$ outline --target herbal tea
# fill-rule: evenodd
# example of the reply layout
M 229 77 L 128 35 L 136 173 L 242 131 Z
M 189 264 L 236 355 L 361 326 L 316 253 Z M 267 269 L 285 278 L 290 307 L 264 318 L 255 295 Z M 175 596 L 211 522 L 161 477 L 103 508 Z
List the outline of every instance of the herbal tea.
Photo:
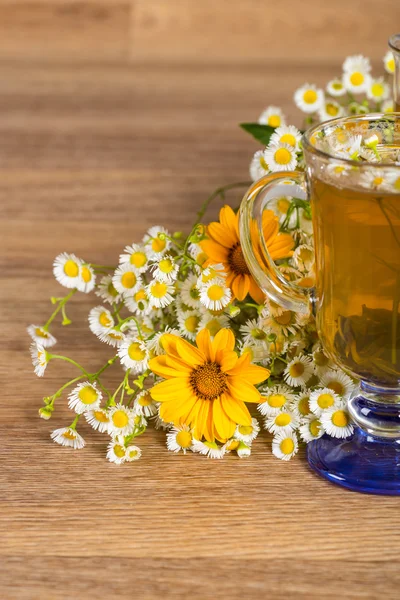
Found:
M 400 193 L 377 192 L 369 189 L 341 187 L 334 182 L 321 181 L 314 176 L 311 180 L 311 196 L 313 208 L 317 269 L 317 294 L 319 305 L 317 316 L 318 327 L 325 348 L 344 369 L 365 380 L 396 388 L 400 381 Z M 382 181 L 371 181 L 367 187 L 379 186 Z M 339 182 L 345 185 L 344 175 Z

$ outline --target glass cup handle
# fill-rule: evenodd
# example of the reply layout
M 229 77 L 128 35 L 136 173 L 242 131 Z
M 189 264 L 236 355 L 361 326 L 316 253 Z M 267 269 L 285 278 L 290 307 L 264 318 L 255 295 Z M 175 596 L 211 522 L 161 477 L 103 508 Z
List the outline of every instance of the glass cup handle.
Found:
M 263 235 L 262 220 L 263 211 L 267 208 L 271 200 L 284 196 L 296 197 L 304 200 L 308 198 L 307 187 L 307 182 L 304 172 L 292 171 L 294 172 L 280 172 L 265 176 L 253 184 L 246 193 L 241 204 L 239 222 L 240 240 L 245 259 L 252 275 L 263 292 L 273 301 L 287 310 L 308 314 L 312 306 L 313 294 L 308 290 L 288 281 L 277 268 L 269 252 Z

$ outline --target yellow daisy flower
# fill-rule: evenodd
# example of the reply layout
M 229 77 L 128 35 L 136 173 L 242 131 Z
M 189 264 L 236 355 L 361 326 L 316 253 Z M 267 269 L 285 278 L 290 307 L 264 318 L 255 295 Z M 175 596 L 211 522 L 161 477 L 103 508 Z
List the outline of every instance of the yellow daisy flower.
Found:
M 225 205 L 220 212 L 220 221 L 210 223 L 207 228 L 208 239 L 200 243 L 202 249 L 208 257 L 207 264 L 220 263 L 224 265 L 226 277 L 226 285 L 231 288 L 234 297 L 241 301 L 249 294 L 259 304 L 264 303 L 264 295 L 256 283 L 251 274 L 244 258 L 239 237 L 238 223 L 239 215 L 234 213 L 231 207 Z M 263 235 L 273 260 L 291 256 L 294 243 L 292 238 L 289 234 L 279 233 L 279 221 L 272 211 L 266 210 L 263 214 Z
M 261 395 L 254 386 L 269 377 L 269 371 L 265 368 L 250 364 L 250 357 L 246 354 L 239 358 L 234 350 L 235 340 L 233 332 L 228 329 L 221 329 L 212 341 L 208 330 L 204 329 L 196 336 L 196 347 L 181 338 L 167 334 L 163 335 L 163 344 L 166 354 L 152 359 L 149 363 L 151 371 L 167 380 L 153 387 L 150 392 L 154 400 L 161 402 L 160 416 L 164 421 L 178 426 L 185 424 L 191 427 L 197 439 L 205 438 L 209 442 L 219 441 L 225 442 L 233 436 L 237 425 L 252 426 L 251 416 L 244 402 L 260 403 Z

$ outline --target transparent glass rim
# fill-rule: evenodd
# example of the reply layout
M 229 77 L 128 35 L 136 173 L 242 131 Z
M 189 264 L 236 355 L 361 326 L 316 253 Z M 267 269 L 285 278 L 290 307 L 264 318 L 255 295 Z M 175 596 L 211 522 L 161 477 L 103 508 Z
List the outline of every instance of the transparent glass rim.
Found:
M 398 34 L 395 34 L 390 37 L 388 42 L 390 49 L 398 54 L 400 54 L 400 33 L 396 33 Z
M 314 134 L 326 128 L 337 127 L 347 123 L 357 123 L 368 121 L 368 122 L 383 119 L 391 119 L 400 122 L 400 112 L 393 112 L 391 113 L 369 113 L 364 115 L 360 115 L 336 118 L 313 126 L 304 133 L 302 139 L 302 143 L 304 150 L 308 153 L 319 157 L 323 159 L 333 161 L 360 168 L 373 168 L 377 169 L 388 168 L 395 169 L 400 171 L 400 166 L 392 163 L 362 161 L 362 162 L 342 157 L 320 150 L 313 145 L 310 140 Z

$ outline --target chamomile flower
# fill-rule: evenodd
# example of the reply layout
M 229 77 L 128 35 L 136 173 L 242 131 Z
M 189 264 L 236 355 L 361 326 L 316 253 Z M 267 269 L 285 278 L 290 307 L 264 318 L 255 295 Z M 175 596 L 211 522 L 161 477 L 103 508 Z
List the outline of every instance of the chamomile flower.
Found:
M 241 357 L 246 354 L 250 355 L 251 362 L 262 363 L 266 361 L 267 357 L 266 346 L 256 345 L 248 342 L 246 343 L 240 342 L 238 345 L 238 351 Z
M 201 316 L 200 312 L 192 310 L 194 311 L 183 312 L 183 313 L 179 311 L 177 315 L 178 319 L 179 329 L 183 336 L 189 340 L 194 341 L 200 325 L 201 320 Z
M 386 173 L 382 170 L 372 167 L 372 169 L 363 173 L 360 177 L 360 182 L 362 186 L 368 189 L 379 190 L 384 190 L 389 188 L 390 186 Z
M 302 135 L 300 131 L 293 125 L 283 126 L 278 127 L 272 135 L 271 134 L 270 143 L 275 144 L 287 144 L 296 150 L 300 149 L 299 148 L 300 142 Z
M 369 59 L 360 55 L 347 57 L 343 64 L 343 83 L 347 91 L 354 93 L 366 93 L 370 80 L 370 75 L 371 67 Z
M 142 390 L 135 398 L 133 405 L 133 409 L 136 415 L 140 415 L 144 416 L 148 418 L 152 417 L 157 414 L 158 410 L 158 405 L 152 398 L 148 390 Z
M 126 338 L 125 334 L 121 331 L 114 328 L 111 328 L 97 334 L 99 338 L 102 342 L 106 343 L 113 347 L 119 347 L 123 343 Z
M 243 442 L 249 446 L 253 441 L 259 435 L 260 427 L 258 421 L 253 417 L 251 425 L 237 425 L 235 432 L 233 437 L 238 440 Z
M 149 353 L 145 343 L 139 338 L 136 337 L 132 339 L 127 339 L 122 342 L 118 349 L 118 355 L 119 355 L 121 364 L 127 369 L 131 369 L 132 373 L 142 373 L 148 368 Z
M 275 333 L 278 337 L 282 335 L 286 337 L 291 334 L 295 334 L 297 330 L 299 325 L 297 316 L 295 312 L 286 310 L 279 315 L 277 314 L 271 314 L 265 318 L 263 325 L 263 329 L 271 333 Z
M 147 254 L 146 247 L 137 244 L 133 244 L 130 246 L 125 246 L 124 253 L 120 255 L 120 264 L 129 263 L 138 273 L 142 273 L 146 271 L 148 267 L 148 262 L 149 260 Z
M 331 436 L 335 438 L 346 438 L 353 434 L 354 429 L 350 419 L 350 415 L 345 407 L 336 407 L 323 411 L 320 418 L 321 424 L 325 431 Z
M 296 150 L 290 145 L 286 143 L 279 143 L 277 144 L 271 143 L 265 151 L 265 159 L 270 167 L 271 172 L 282 171 L 291 171 L 295 169 L 297 165 L 297 161 Z
M 298 439 L 296 433 L 292 431 L 283 431 L 277 433 L 274 437 L 272 443 L 272 452 L 274 455 L 276 457 L 283 460 L 288 461 L 298 452 Z
M 307 415 L 303 420 L 302 418 L 302 423 L 299 428 L 299 433 L 302 440 L 307 443 L 319 438 L 324 434 L 324 430 L 322 426 L 319 418 L 313 414 L 314 415 Z
M 290 405 L 291 409 L 298 418 L 301 419 L 312 413 L 311 412 L 310 405 L 310 396 L 309 392 L 305 391 L 295 396 L 294 400 Z
M 140 277 L 133 266 L 128 262 L 119 266 L 115 271 L 112 280 L 113 285 L 116 290 L 121 294 L 128 291 L 132 291 L 142 286 L 142 281 Z
M 294 95 L 294 101 L 297 107 L 304 112 L 308 114 L 316 112 L 320 109 L 324 101 L 324 92 L 320 89 L 315 86 L 316 85 L 306 83 L 298 89 L 296 91 Z
M 144 287 L 131 291 L 124 292 L 123 297 L 124 303 L 127 309 L 134 313 L 141 315 L 148 315 L 151 311 L 151 307 L 146 291 Z
M 213 279 L 208 283 L 200 287 L 200 301 L 207 309 L 215 311 L 221 310 L 231 302 L 232 294 L 230 288 L 226 286 L 225 281 L 221 279 Z
M 326 85 L 326 90 L 331 96 L 336 97 L 340 97 L 346 94 L 346 90 L 341 79 L 336 78 L 328 82 L 327 87 Z
M 199 330 L 206 329 L 209 331 L 211 338 L 214 338 L 221 329 L 225 328 L 229 328 L 229 318 L 225 314 L 215 315 L 208 311 L 207 311 L 202 315 L 199 326 Z
M 209 458 L 218 459 L 222 459 L 225 454 L 225 450 L 223 446 L 219 446 L 216 442 L 202 441 L 197 440 L 193 439 L 192 451 L 199 453 L 208 457 Z
M 251 161 L 249 169 L 251 180 L 256 181 L 265 175 L 267 175 L 270 171 L 268 164 L 266 163 L 263 150 L 258 150 L 254 155 Z
M 260 413 L 264 416 L 276 416 L 281 410 L 285 409 L 288 405 L 294 401 L 295 396 L 291 388 L 285 385 L 276 385 L 261 393 L 262 401 L 257 407 Z
M 284 378 L 287 383 L 291 386 L 295 387 L 297 386 L 304 386 L 313 374 L 313 369 L 312 362 L 310 357 L 305 355 L 299 355 L 292 359 L 287 365 L 284 371 Z
M 99 297 L 111 304 L 118 302 L 120 298 L 120 294 L 118 292 L 114 287 L 112 281 L 112 275 L 106 275 L 101 278 L 100 282 L 96 286 L 95 294 Z
M 319 377 L 323 376 L 326 373 L 333 367 L 333 363 L 331 359 L 325 354 L 321 345 L 317 344 L 314 348 L 312 353 L 312 357 L 314 365 L 314 370 L 315 374 Z
M 395 111 L 394 102 L 392 98 L 383 102 L 381 106 L 381 111 L 385 113 L 391 113 Z
M 340 396 L 347 397 L 351 395 L 355 388 L 355 384 L 351 378 L 342 371 L 335 369 L 331 369 L 322 375 L 321 380 L 321 385 L 333 391 Z
M 93 268 L 90 264 L 81 264 L 79 268 L 79 276 L 77 286 L 78 291 L 85 293 L 90 293 L 94 289 L 96 281 L 96 277 Z
M 179 266 L 171 255 L 165 254 L 152 267 L 153 277 L 157 280 L 161 282 L 172 283 L 176 280 L 179 269 Z
M 251 447 L 241 440 L 238 447 L 236 451 L 239 458 L 246 458 L 250 456 L 251 454 Z
M 112 439 L 107 448 L 107 459 L 111 462 L 115 464 L 123 464 L 126 459 L 126 448 L 124 442 L 123 436 L 118 436 L 114 439 Z
M 55 337 L 43 327 L 39 325 L 30 325 L 27 329 L 28 334 L 29 334 L 34 342 L 41 345 L 44 348 L 50 347 L 55 345 L 57 341 Z
M 262 323 L 260 319 L 249 319 L 245 324 L 240 326 L 240 331 L 243 337 L 243 343 L 250 343 L 255 345 L 259 344 L 264 345 L 267 339 L 267 332 L 262 327 Z
M 85 418 L 88 423 L 93 429 L 98 431 L 101 433 L 108 432 L 109 423 L 109 419 L 107 411 L 98 407 L 97 409 L 93 410 L 89 410 L 84 413 Z
M 392 75 L 395 71 L 395 61 L 393 53 L 391 50 L 388 50 L 383 58 L 384 67 L 386 72 Z
M 328 174 L 333 178 L 338 179 L 348 176 L 350 172 L 350 168 L 349 166 L 338 163 L 330 163 L 332 164 L 327 165 L 326 169 Z
M 223 447 L 225 451 L 225 453 L 229 453 L 233 451 L 237 451 L 241 443 L 238 439 L 231 438 L 225 443 Z
M 359 156 L 361 147 L 362 139 L 362 135 L 356 135 L 354 136 L 349 136 L 345 142 L 337 144 L 334 148 L 337 156 L 342 157 L 348 159 L 357 160 Z
M 280 316 L 285 312 L 283 308 L 279 305 L 270 299 L 266 297 L 265 304 L 265 308 L 262 313 L 261 312 L 262 317 L 267 317 L 271 314 L 275 316 Z
M 149 299 L 150 304 L 158 308 L 164 308 L 173 302 L 173 296 L 175 292 L 175 289 L 173 285 L 155 280 L 152 280 L 146 288 L 146 292 Z
M 198 278 L 197 282 L 197 286 L 200 290 L 202 286 L 206 284 L 215 279 L 222 280 L 224 281 L 226 274 L 224 265 L 221 263 L 216 263 L 218 264 L 213 264 L 204 269 L 201 274 Z
M 285 124 L 286 120 L 284 115 L 282 111 L 279 107 L 273 106 L 269 106 L 262 112 L 258 120 L 259 124 L 269 125 L 270 127 L 277 128 Z
M 331 99 L 325 99 L 324 103 L 323 103 L 318 111 L 319 120 L 324 121 L 340 117 L 344 115 L 345 111 L 343 107 L 337 102 Z
M 106 308 L 102 306 L 97 306 L 90 310 L 88 318 L 89 322 L 89 328 L 95 335 L 99 335 L 107 331 L 114 326 L 114 320 L 110 311 Z
M 315 257 L 314 248 L 308 245 L 302 244 L 297 247 L 293 255 L 293 261 L 297 267 L 301 271 L 309 271 L 313 266 L 315 261 Z
M 126 436 L 131 434 L 135 426 L 135 415 L 134 411 L 121 404 L 118 404 L 110 408 L 108 415 L 109 419 L 108 429 L 108 433 L 114 437 L 118 435 Z
M 194 274 L 190 274 L 185 280 L 182 284 L 180 288 L 180 296 L 183 303 L 193 309 L 197 309 L 200 304 L 200 293 L 197 287 L 197 281 L 198 277 Z
M 373 100 L 378 103 L 388 98 L 390 94 L 390 88 L 389 84 L 385 81 L 383 77 L 375 79 L 371 79 L 369 83 L 367 88 L 366 93 L 368 99 Z
M 64 252 L 56 257 L 53 264 L 53 274 L 58 282 L 65 287 L 70 288 L 77 288 L 80 281 L 80 268 L 82 264 L 81 260 L 73 254 L 66 253 Z
M 170 250 L 171 244 L 168 231 L 163 227 L 155 226 L 150 228 L 146 234 L 143 239 L 144 244 L 149 257 L 153 259 L 159 259 L 164 254 Z
M 132 462 L 140 459 L 142 452 L 140 448 L 135 445 L 131 445 L 126 448 L 125 459 L 128 462 Z
M 266 429 L 271 433 L 275 434 L 281 431 L 290 431 L 296 429 L 299 425 L 299 421 L 297 417 L 294 412 L 289 409 L 284 408 L 274 415 L 270 415 L 266 417 L 264 424 Z
M 68 446 L 74 449 L 81 449 L 85 446 L 85 442 L 82 436 L 74 429 L 70 427 L 61 428 L 54 430 L 51 434 L 51 438 L 54 442 L 63 446 Z
M 270 200 L 268 204 L 268 208 L 272 210 L 279 218 L 281 224 L 286 218 L 288 211 L 291 206 L 292 202 L 292 197 L 288 196 L 279 196 L 275 198 Z M 294 227 L 296 222 L 296 211 L 293 212 L 288 223 L 288 227 Z
M 30 347 L 30 351 L 35 374 L 39 377 L 43 376 L 49 361 L 49 356 L 42 344 L 37 343 L 33 342 Z
M 339 406 L 341 401 L 339 395 L 335 393 L 332 389 L 325 387 L 319 388 L 311 392 L 310 397 L 309 405 L 311 410 L 315 415 L 319 417 L 324 410 L 332 408 Z
M 96 383 L 91 383 L 87 381 L 78 384 L 70 393 L 68 397 L 69 400 L 68 405 L 71 410 L 75 410 L 78 415 L 90 410 L 92 411 L 99 408 L 102 398 L 102 393 L 97 388 Z
M 167 435 L 166 438 L 167 447 L 169 451 L 177 453 L 182 451 L 185 455 L 187 451 L 192 449 L 194 440 L 192 432 L 187 425 L 183 425 L 179 427 L 173 427 Z

